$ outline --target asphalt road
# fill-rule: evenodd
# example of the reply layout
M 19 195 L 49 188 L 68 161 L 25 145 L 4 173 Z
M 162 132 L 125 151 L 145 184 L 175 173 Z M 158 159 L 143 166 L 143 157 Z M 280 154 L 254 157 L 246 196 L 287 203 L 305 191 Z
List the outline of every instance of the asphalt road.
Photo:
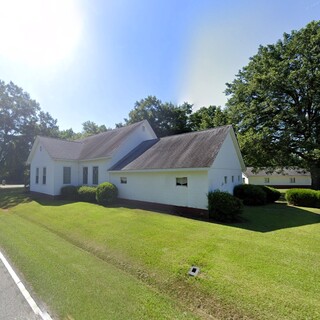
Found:
M 35 314 L 25 299 L 2 262 L 0 259 L 0 320 L 37 320 L 42 319 Z

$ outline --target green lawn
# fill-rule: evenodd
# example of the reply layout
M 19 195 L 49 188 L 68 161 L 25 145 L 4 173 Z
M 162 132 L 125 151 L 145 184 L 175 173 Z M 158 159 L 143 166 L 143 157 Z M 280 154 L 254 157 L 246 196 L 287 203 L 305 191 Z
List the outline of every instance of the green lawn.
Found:
M 280 204 L 245 209 L 246 222 L 230 225 L 217 224 L 135 209 L 121 208 L 105 208 L 94 204 L 39 201 L 28 201 L 20 196 L 0 190 L 0 207 L 7 209 L 0 211 L 0 245 L 23 274 L 39 297 L 43 299 L 61 319 L 71 316 L 75 319 L 187 319 L 195 318 L 217 319 L 320 319 L 320 249 L 320 209 L 296 208 Z M 192 265 L 200 266 L 201 271 L 198 277 L 191 277 L 186 274 Z

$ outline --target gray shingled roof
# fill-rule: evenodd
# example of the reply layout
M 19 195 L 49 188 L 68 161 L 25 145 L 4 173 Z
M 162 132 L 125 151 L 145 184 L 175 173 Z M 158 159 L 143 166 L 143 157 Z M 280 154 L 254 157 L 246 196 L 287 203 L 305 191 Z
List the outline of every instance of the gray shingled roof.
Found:
M 211 166 L 217 155 L 225 139 L 232 126 L 224 126 L 208 130 L 176 135 L 148 141 L 142 143 L 125 157 L 125 158 L 116 164 L 110 169 L 111 171 L 128 170 L 164 169 L 199 168 L 207 168 Z
M 86 160 L 111 157 L 118 148 L 128 137 L 142 122 L 140 122 L 124 127 L 112 130 L 88 137 L 80 140 L 72 141 L 43 137 L 38 138 L 51 157 L 55 159 L 68 160 Z
M 310 174 L 307 170 L 299 168 L 285 168 L 282 170 L 279 168 L 273 169 L 276 170 L 272 172 L 269 170 L 263 170 L 255 171 L 253 167 L 247 167 L 245 174 L 247 177 L 258 176 L 305 176 L 309 176 Z

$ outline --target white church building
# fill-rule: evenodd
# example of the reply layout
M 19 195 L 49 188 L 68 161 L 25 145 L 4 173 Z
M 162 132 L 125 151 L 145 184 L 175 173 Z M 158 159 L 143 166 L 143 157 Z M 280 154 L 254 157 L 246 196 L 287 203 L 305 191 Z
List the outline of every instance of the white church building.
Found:
M 145 120 L 134 124 L 95 135 L 77 141 L 70 141 L 38 136 L 35 141 L 27 161 L 30 166 L 30 191 L 57 197 L 64 185 L 97 185 L 106 181 L 110 182 L 117 186 L 119 193 L 119 198 L 176 206 L 203 209 L 207 209 L 207 193 L 217 189 L 232 193 L 234 186 L 242 183 L 242 173 L 245 167 L 234 131 L 232 126 L 225 126 L 212 129 L 158 138 L 148 122 Z

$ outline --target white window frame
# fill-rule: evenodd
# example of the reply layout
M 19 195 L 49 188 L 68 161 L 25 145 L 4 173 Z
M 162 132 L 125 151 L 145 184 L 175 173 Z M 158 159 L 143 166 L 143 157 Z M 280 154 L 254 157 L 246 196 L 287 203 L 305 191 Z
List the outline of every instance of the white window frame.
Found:
M 71 178 L 72 174 L 71 171 L 71 167 L 69 166 L 64 166 L 63 169 L 63 184 L 67 184 L 65 185 L 71 184 L 72 179 Z
M 123 184 L 127 184 L 127 177 L 120 177 L 120 183 Z
M 188 177 L 176 177 L 176 186 L 179 187 L 188 187 Z

